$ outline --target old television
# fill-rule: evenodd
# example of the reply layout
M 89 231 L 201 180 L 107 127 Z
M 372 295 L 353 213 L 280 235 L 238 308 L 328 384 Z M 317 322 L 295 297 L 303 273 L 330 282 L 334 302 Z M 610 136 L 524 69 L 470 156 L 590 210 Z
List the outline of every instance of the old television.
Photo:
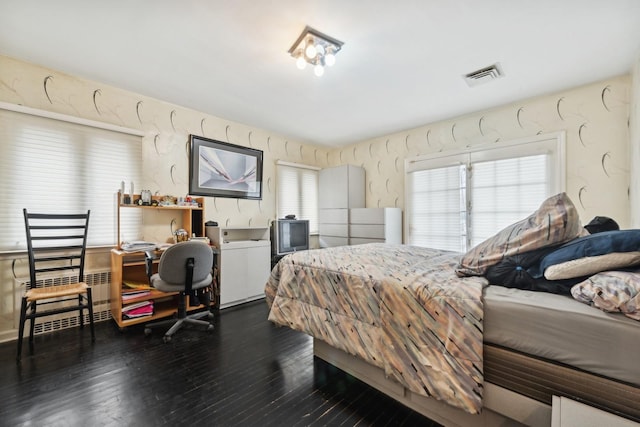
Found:
M 283 255 L 294 252 L 309 249 L 309 221 L 298 219 L 278 219 L 272 222 L 271 229 L 272 255 Z

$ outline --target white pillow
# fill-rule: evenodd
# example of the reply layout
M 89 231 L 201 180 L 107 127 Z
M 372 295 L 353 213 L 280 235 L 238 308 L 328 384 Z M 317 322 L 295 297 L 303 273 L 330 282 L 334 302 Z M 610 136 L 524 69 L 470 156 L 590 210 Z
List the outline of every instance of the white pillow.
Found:
M 544 277 L 548 280 L 558 280 L 588 276 L 592 275 L 599 272 L 624 268 L 640 264 L 640 252 L 625 252 L 623 253 L 611 253 L 603 255 L 580 258 L 549 266 L 544 272 Z

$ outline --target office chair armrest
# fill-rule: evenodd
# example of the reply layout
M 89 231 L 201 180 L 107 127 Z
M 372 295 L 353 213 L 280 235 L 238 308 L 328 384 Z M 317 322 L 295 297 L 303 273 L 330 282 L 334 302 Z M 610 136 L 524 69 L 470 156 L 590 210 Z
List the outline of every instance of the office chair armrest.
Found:
M 154 251 L 148 250 L 146 251 L 145 252 L 145 264 L 146 273 L 149 281 L 150 283 L 150 279 L 153 274 L 153 261 L 158 259 L 159 258 Z

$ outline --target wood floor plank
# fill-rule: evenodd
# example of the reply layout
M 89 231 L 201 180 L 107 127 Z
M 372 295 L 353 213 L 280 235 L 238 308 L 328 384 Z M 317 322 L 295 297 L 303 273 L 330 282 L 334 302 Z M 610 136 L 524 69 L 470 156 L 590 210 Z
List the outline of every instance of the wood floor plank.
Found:
M 0 344 L 0 403 L 1 425 L 118 426 L 128 425 L 149 426 L 169 425 L 256 426 L 437 426 L 437 424 L 419 415 L 345 373 L 313 357 L 312 340 L 304 334 L 276 326 L 267 321 L 268 311 L 264 300 L 216 312 L 214 332 L 192 329 L 180 330 L 167 345 L 162 340 L 163 330 L 158 329 L 146 338 L 141 324 L 121 331 L 110 321 L 96 324 L 96 341 L 92 345 L 88 328 L 64 330 L 36 337 L 33 355 L 25 344 L 21 365 L 15 365 L 16 341 Z

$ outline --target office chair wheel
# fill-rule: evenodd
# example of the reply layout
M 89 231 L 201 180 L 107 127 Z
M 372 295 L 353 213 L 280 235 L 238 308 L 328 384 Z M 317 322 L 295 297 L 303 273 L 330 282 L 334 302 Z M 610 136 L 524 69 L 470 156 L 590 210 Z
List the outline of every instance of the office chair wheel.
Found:
M 145 328 L 144 331 L 145 336 L 149 336 L 152 332 L 151 328 Z
M 169 343 L 171 340 L 171 336 L 165 336 L 167 335 L 163 336 L 163 342 L 165 343 Z

